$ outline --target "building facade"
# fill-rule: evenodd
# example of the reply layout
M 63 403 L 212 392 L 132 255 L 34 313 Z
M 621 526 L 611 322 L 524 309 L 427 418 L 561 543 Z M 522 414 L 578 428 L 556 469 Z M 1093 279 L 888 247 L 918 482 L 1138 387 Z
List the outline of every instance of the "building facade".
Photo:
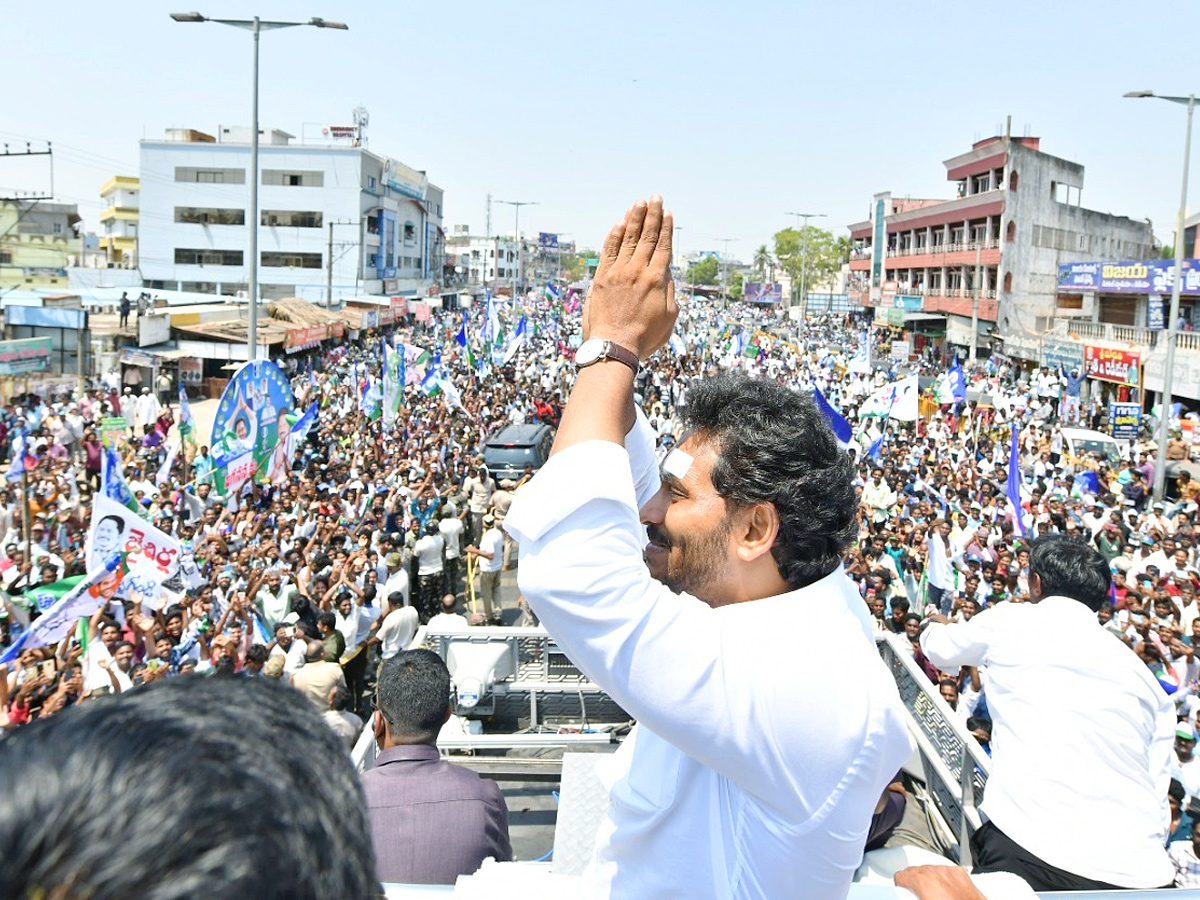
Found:
M 510 236 L 486 236 L 470 233 L 467 225 L 454 226 L 453 233 L 446 238 L 447 269 L 453 269 L 453 276 L 458 283 L 472 291 L 479 292 L 484 286 L 494 289 L 502 285 L 510 287 L 516 275 L 517 257 L 517 246 Z
M 67 290 L 68 282 L 67 268 L 81 253 L 76 227 L 81 221 L 76 205 L 42 201 L 0 200 L 0 288 L 51 289 Z
M 259 179 L 258 279 L 261 298 L 268 300 L 294 296 L 325 302 L 331 284 L 332 300 L 364 295 L 429 296 L 440 293 L 444 248 L 442 225 L 443 193 L 423 172 L 350 143 L 295 144 L 291 135 L 276 129 L 260 130 Z M 139 264 L 147 287 L 229 295 L 244 294 L 248 289 L 250 129 L 221 127 L 218 138 L 189 129 L 169 129 L 163 141 L 141 141 L 141 232 L 139 236 Z
M 1057 317 L 1083 316 L 1077 309 L 1058 309 L 1056 288 L 1059 264 L 1103 257 L 1139 259 L 1153 254 L 1151 224 L 1083 208 L 1080 201 L 1085 167 L 1041 152 L 1039 138 L 992 137 L 975 143 L 970 150 L 944 161 L 948 180 L 957 186 L 954 200 L 896 199 L 888 191 L 874 196 L 868 220 L 850 225 L 852 246 L 848 293 L 877 309 L 877 317 L 895 325 L 918 322 L 939 328 L 943 319 L 945 341 L 959 349 L 975 345 L 983 355 L 995 348 L 1030 362 L 1041 359 L 1041 337 L 1051 331 Z
M 103 232 L 99 239 L 99 248 L 105 257 L 107 267 L 126 268 L 137 268 L 137 240 L 138 234 L 140 181 L 135 177 L 118 175 L 110 178 L 100 190 L 101 198 L 105 201 L 106 207 L 99 217 Z

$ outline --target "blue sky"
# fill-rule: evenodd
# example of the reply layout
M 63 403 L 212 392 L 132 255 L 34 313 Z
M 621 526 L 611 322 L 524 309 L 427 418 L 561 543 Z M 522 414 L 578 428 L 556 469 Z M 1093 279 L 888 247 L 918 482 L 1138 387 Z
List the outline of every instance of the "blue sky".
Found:
M 835 234 L 866 215 L 871 195 L 952 196 L 940 162 L 996 131 L 1011 113 L 1014 133 L 1041 136 L 1044 151 L 1085 164 L 1084 206 L 1153 221 L 1156 234 L 1169 241 L 1174 226 L 1185 126 L 1185 109 L 1159 101 L 1121 99 L 1125 90 L 1200 91 L 1191 40 L 1200 30 L 1200 3 L 1017 1 L 1001 5 L 942 2 L 646 2 L 439 2 L 182 0 L 177 4 L 144 1 L 106 4 L 7 3 L 0 12 L 6 86 L 0 141 L 51 140 L 56 148 L 54 174 L 57 197 L 78 203 L 89 229 L 97 226 L 99 186 L 113 173 L 137 174 L 138 141 L 174 125 L 207 129 L 249 122 L 250 36 L 222 25 L 173 23 L 167 12 L 193 8 L 209 16 L 340 19 L 350 32 L 295 28 L 263 35 L 260 121 L 298 135 L 305 126 L 347 123 L 359 102 L 370 111 L 369 147 L 427 172 L 446 192 L 446 223 L 483 228 L 485 196 L 541 202 L 522 213 L 522 231 L 559 231 L 594 247 L 631 199 L 658 190 L 675 211 L 683 251 L 723 247 L 744 258 L 792 220 L 786 211 L 823 212 Z M 0 159 L 0 186 L 42 178 Z M 494 207 L 492 228 L 512 230 L 512 208 Z M 1169 35 L 1189 36 L 1173 55 Z

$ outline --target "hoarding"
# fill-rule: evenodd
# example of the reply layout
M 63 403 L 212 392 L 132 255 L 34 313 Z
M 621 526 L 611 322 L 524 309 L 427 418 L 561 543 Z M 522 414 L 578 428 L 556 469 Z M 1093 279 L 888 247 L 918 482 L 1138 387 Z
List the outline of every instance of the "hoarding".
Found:
M 221 396 L 213 425 L 211 444 L 217 493 L 234 490 L 250 479 L 267 480 L 266 464 L 279 442 L 291 429 L 285 417 L 293 410 L 294 398 L 287 379 L 276 363 L 266 360 L 255 360 L 243 364 L 234 375 Z
M 754 303 L 762 303 L 777 304 L 782 301 L 782 284 L 776 283 L 745 282 L 743 296 L 746 301 Z
M 1139 385 L 1139 375 L 1140 355 L 1135 352 L 1084 344 L 1084 367 L 1088 376 L 1099 380 L 1135 386 Z
M 1109 407 L 1109 421 L 1111 429 L 1111 434 L 1114 439 L 1123 439 L 1136 440 L 1139 434 L 1141 410 L 1140 405 L 1136 403 L 1112 403 Z
M 1146 260 L 1142 261 L 1097 262 L 1080 262 L 1059 265 L 1058 285 L 1060 290 L 1111 293 L 1168 294 L 1172 292 L 1174 281 L 1174 260 Z M 1200 260 L 1186 259 L 1182 261 L 1183 274 L 1180 289 L 1184 294 L 1200 294 Z
M 52 339 L 48 337 L 6 341 L 0 341 L 0 376 L 12 376 L 47 370 L 50 366 L 52 350 Z
M 539 248 L 559 250 L 559 236 L 555 233 L 549 233 L 539 232 L 538 241 Z

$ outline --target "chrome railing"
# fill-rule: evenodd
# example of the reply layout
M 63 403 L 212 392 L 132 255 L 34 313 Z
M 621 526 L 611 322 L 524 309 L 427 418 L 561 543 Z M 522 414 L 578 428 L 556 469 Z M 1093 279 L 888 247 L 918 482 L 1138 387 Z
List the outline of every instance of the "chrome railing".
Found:
M 954 712 L 912 657 L 906 637 L 898 635 L 887 635 L 876 639 L 881 655 L 892 674 L 908 714 L 908 725 L 915 742 L 924 780 L 949 833 L 958 844 L 958 862 L 970 868 L 970 836 L 983 824 L 977 808 L 983 797 L 990 768 L 990 759 L 978 743 L 957 720 Z

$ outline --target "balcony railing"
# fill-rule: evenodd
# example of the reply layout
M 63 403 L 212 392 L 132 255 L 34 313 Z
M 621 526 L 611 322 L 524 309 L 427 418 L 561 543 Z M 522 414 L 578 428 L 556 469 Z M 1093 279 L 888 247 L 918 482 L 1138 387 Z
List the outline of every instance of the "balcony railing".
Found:
M 933 255 L 994 249 L 999 248 L 999 238 L 988 238 L 983 240 L 965 242 L 947 243 L 917 247 L 897 248 L 889 248 L 887 252 L 887 258 L 924 255 Z

